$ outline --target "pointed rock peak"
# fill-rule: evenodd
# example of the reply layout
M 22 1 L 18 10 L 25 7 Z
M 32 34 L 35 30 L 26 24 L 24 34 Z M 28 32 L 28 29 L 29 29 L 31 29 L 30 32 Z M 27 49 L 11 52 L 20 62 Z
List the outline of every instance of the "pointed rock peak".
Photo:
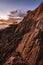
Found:
M 39 15 L 41 15 L 39 14 L 43 12 L 43 2 L 41 2 L 41 3 L 35 10 L 35 16 L 37 17 Z
M 38 8 L 39 10 L 43 10 L 43 3 L 42 1 Z
M 43 2 L 41 2 L 40 6 L 43 6 Z

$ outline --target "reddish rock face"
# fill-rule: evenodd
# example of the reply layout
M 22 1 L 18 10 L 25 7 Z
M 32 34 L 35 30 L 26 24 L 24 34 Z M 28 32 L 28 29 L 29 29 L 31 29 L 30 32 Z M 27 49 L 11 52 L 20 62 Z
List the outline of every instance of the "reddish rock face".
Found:
M 23 21 L 16 25 L 9 25 L 11 26 L 3 30 L 0 30 L 0 65 L 43 65 L 43 1 L 38 8 L 37 8 L 33 11 L 28 11 L 27 17 L 26 15 L 23 20 Z
M 43 16 L 43 1 L 35 10 L 31 11 L 30 10 L 26 13 L 28 13 L 27 16 L 28 19 L 32 19 L 37 20 L 38 17 L 39 19 L 41 12 Z

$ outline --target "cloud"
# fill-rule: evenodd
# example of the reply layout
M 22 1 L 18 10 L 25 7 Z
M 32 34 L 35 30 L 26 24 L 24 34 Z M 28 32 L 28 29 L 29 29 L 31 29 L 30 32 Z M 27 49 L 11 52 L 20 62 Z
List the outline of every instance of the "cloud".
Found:
M 8 14 L 9 18 L 15 18 L 13 19 L 18 18 L 23 18 L 26 14 L 26 13 L 20 10 L 15 10 L 17 11 L 11 11 L 10 14 L 9 16 Z

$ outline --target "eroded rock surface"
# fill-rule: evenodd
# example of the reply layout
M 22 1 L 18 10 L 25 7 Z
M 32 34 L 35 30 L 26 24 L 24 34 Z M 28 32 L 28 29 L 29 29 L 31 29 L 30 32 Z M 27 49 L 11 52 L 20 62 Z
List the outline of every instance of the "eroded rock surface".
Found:
M 0 65 L 43 65 L 43 2 L 39 5 L 38 9 L 37 7 L 34 11 L 28 11 L 27 17 L 26 15 L 23 20 L 23 21 L 16 25 L 12 25 L 9 27 L 5 29 L 1 30 L 0 31 Z

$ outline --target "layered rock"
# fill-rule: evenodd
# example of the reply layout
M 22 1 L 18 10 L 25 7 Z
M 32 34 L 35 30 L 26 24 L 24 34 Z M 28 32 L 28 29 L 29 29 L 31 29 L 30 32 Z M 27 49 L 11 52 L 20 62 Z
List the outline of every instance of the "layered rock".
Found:
M 38 8 L 37 8 L 33 11 L 28 11 L 27 17 L 26 15 L 23 20 L 23 21 L 16 25 L 13 25 L 8 28 L 5 29 L 0 31 L 0 65 L 23 65 L 21 64 L 26 65 L 43 65 L 43 1 Z

